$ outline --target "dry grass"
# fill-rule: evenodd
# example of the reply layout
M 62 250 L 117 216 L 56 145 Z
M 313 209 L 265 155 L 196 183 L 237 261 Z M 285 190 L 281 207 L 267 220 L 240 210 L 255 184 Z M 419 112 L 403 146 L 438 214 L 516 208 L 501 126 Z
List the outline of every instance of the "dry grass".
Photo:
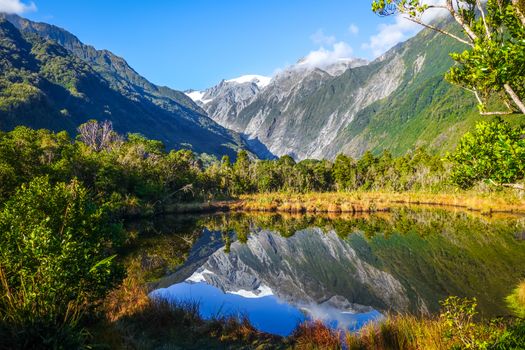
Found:
M 299 325 L 292 336 L 295 349 L 302 350 L 315 350 L 320 349 L 333 350 L 342 348 L 341 340 L 342 336 L 341 332 L 332 330 L 327 327 L 320 321 L 316 321 L 312 322 L 306 322 Z
M 392 192 L 368 192 L 334 193 L 288 194 L 289 193 L 247 195 L 241 196 L 240 201 L 231 203 L 229 208 L 233 210 L 256 211 L 273 211 L 297 213 L 307 212 L 322 213 L 351 213 L 387 211 L 395 207 L 408 205 L 429 206 L 440 206 L 481 212 L 485 214 L 494 213 L 525 213 L 525 202 L 516 192 L 509 192 L 487 193 L 465 192 L 435 194 L 437 193 L 411 192 L 398 193 Z
M 347 348 L 351 350 L 371 349 L 414 350 L 442 350 L 450 348 L 450 344 L 447 345 L 443 337 L 444 332 L 443 327 L 443 323 L 438 320 L 428 319 L 421 319 L 413 316 L 405 315 L 401 316 L 390 316 L 379 323 L 371 323 L 362 328 L 359 333 L 353 334 L 347 333 L 346 338 Z

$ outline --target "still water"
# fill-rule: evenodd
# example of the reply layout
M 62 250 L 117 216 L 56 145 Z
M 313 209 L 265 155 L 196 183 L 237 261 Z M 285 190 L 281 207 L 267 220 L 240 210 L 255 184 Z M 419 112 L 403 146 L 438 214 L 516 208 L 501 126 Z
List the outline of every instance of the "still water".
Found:
M 173 301 L 198 303 L 201 315 L 206 318 L 234 315 L 248 318 L 255 327 L 270 334 L 289 335 L 300 321 L 319 320 L 334 328 L 357 330 L 365 323 L 379 319 L 386 313 L 434 314 L 439 312 L 440 301 L 451 295 L 477 298 L 481 315 L 487 317 L 509 315 L 504 299 L 525 275 L 525 219 L 517 216 L 484 217 L 472 214 L 442 210 L 399 209 L 390 213 L 364 216 L 296 216 L 272 214 L 221 214 L 185 219 L 184 225 L 172 218 L 165 218 L 154 224 L 158 240 L 164 248 L 153 252 L 157 261 L 163 261 L 161 273 L 151 285 L 151 297 Z M 171 234 L 191 241 L 191 247 L 182 265 L 170 265 L 172 251 L 166 248 L 165 238 Z

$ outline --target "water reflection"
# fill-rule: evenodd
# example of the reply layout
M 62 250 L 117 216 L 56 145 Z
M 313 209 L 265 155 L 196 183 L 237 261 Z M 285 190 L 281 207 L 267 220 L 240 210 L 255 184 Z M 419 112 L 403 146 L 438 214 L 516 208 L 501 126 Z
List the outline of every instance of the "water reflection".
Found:
M 278 334 L 287 334 L 298 322 L 308 317 L 322 320 L 331 326 L 354 329 L 386 312 L 435 313 L 439 308 L 439 301 L 450 295 L 477 297 L 482 315 L 489 316 L 508 314 L 503 300 L 519 279 L 525 276 L 525 242 L 517 239 L 517 233 L 524 231 L 522 219 L 514 217 L 485 218 L 463 213 L 453 213 L 442 210 L 437 211 L 400 209 L 390 214 L 355 217 L 290 216 L 272 215 L 215 215 L 198 219 L 194 227 L 201 232 L 184 264 L 173 273 L 152 285 L 157 296 L 179 300 L 189 297 L 200 302 L 202 315 L 208 317 L 220 310 L 246 314 L 258 329 Z

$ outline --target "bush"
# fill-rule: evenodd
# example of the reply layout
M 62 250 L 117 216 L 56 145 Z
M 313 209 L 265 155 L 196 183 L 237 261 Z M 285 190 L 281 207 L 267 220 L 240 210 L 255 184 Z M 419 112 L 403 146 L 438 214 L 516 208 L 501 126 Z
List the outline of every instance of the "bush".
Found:
M 13 343 L 6 346 L 35 347 L 55 347 L 55 345 L 74 344 L 82 336 L 77 326 L 83 315 L 91 310 L 122 277 L 121 269 L 114 263 L 111 253 L 122 237 L 122 227 L 112 222 L 106 209 L 95 205 L 86 189 L 77 181 L 52 185 L 47 178 L 38 178 L 23 186 L 5 205 L 0 214 L 0 330 L 9 334 L 1 340 Z

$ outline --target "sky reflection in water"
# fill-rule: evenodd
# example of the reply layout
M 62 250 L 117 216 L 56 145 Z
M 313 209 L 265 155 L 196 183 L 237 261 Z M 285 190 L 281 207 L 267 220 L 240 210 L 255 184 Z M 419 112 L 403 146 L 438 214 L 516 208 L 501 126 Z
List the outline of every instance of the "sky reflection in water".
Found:
M 300 322 L 313 319 L 322 321 L 330 327 L 342 329 L 357 330 L 370 321 L 380 318 L 381 314 L 375 310 L 370 312 L 357 314 L 348 313 L 326 305 L 314 305 L 294 306 L 280 299 L 274 295 L 267 295 L 260 297 L 246 297 L 238 294 L 226 293 L 215 287 L 204 282 L 185 282 L 175 284 L 167 288 L 155 290 L 151 293 L 151 297 L 184 302 L 189 301 L 198 303 L 201 316 L 208 319 L 218 316 L 230 315 L 247 316 L 253 326 L 264 332 L 285 336 L 289 335 Z

